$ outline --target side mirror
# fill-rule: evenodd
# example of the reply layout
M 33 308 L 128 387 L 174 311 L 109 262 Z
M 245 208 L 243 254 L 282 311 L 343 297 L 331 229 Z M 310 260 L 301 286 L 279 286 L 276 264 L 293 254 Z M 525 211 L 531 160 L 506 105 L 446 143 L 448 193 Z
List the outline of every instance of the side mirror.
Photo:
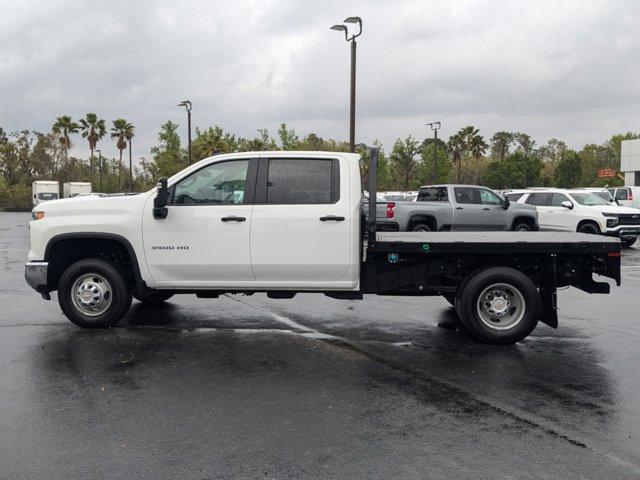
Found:
M 168 213 L 168 208 L 166 207 L 168 200 L 169 193 L 167 183 L 167 177 L 163 177 L 158 181 L 157 188 L 157 193 L 154 199 L 154 203 L 153 214 L 154 218 L 159 219 L 163 219 L 167 217 Z
M 566 208 L 571 210 L 571 209 L 575 208 L 574 207 L 573 203 L 567 200 L 564 200 L 561 205 Z
M 510 201 L 507 196 L 506 198 L 505 196 L 503 203 L 503 209 L 506 210 L 510 207 Z

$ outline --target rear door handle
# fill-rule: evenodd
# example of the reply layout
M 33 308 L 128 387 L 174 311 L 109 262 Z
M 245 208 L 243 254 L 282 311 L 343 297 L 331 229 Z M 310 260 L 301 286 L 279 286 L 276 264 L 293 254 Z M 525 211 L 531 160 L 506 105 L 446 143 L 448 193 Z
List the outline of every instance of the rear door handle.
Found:
M 463 210 L 463 207 L 456 207 L 457 210 Z
M 320 217 L 320 221 L 324 222 L 327 221 L 344 221 L 345 219 L 345 217 L 341 216 L 337 216 L 329 215 L 331 216 L 326 216 Z
M 482 209 L 485 211 L 489 211 L 491 209 L 487 207 L 486 207 Z
M 246 218 L 245 217 L 235 216 L 229 216 L 225 217 L 222 217 L 221 220 L 223 222 L 228 222 L 233 221 L 238 222 L 242 222 L 246 221 Z

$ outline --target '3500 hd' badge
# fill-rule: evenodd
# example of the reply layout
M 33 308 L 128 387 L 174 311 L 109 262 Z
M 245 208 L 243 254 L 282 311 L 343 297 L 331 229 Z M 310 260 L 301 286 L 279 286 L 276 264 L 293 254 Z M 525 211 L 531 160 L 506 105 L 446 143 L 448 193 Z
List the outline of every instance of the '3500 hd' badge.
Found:
M 190 247 L 186 245 L 172 246 L 174 245 L 152 245 L 150 250 L 161 250 L 165 251 L 182 250 L 189 250 Z

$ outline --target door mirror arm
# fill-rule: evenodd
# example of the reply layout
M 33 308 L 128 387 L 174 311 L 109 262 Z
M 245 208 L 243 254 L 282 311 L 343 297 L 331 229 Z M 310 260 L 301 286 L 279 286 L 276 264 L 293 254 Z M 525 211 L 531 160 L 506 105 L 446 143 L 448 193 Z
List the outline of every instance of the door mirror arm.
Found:
M 506 196 L 503 201 L 503 205 L 502 205 L 504 210 L 507 210 L 510 206 L 510 202 L 508 198 Z
M 159 179 L 157 186 L 157 193 L 154 202 L 153 215 L 155 219 L 165 219 L 168 214 L 168 210 L 167 206 L 169 193 L 167 183 L 167 177 L 163 177 Z

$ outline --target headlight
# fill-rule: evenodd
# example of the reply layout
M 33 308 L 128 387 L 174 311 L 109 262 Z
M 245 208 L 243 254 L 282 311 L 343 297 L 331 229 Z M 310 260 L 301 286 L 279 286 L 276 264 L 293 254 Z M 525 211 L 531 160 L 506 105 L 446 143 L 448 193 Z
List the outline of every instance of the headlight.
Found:
M 602 212 L 603 215 L 606 219 L 606 225 L 608 228 L 612 228 L 617 226 L 619 222 L 619 218 L 618 214 L 614 213 L 612 213 Z
M 32 211 L 32 220 L 39 220 L 43 218 L 44 218 L 45 215 L 44 212 L 40 211 Z

